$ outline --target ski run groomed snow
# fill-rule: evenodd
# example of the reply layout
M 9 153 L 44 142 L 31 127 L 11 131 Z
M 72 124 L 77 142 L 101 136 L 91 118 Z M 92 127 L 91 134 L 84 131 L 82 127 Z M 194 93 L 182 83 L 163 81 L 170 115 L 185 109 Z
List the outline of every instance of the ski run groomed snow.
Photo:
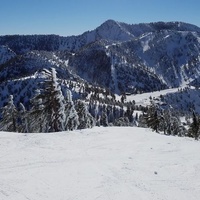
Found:
M 184 137 L 184 138 L 162 135 L 152 132 L 148 129 L 133 127 L 112 127 L 106 128 L 100 127 L 96 127 L 92 129 L 69 132 L 36 134 L 27 134 L 0 132 L 0 199 L 3 200 L 198 200 L 200 197 L 200 143 L 191 138 Z

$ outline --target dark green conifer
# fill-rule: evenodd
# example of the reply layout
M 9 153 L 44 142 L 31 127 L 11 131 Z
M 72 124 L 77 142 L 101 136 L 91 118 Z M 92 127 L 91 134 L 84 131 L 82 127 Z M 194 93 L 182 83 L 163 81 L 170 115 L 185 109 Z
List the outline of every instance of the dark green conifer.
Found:
M 195 138 L 195 140 L 198 140 L 200 133 L 200 121 L 199 116 L 198 118 L 194 112 L 193 113 L 193 121 L 190 126 L 188 130 L 188 136 L 191 137 Z

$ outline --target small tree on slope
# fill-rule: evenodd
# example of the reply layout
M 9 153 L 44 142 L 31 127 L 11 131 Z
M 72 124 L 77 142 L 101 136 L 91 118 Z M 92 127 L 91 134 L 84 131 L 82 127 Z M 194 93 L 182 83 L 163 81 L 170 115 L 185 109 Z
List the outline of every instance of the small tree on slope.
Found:
M 38 89 L 37 88 L 35 96 L 31 99 L 32 107 L 32 108 L 29 113 L 30 119 L 30 126 L 29 131 L 32 132 L 47 132 L 48 128 L 48 125 L 46 124 L 47 118 L 44 107 L 42 99 L 43 95 L 41 95 L 41 91 Z
M 79 121 L 77 112 L 76 112 L 74 104 L 72 100 L 72 95 L 70 90 L 67 90 L 66 95 L 65 102 L 66 100 L 65 109 L 66 119 L 64 125 L 65 123 L 65 130 L 73 130 L 77 129 L 77 128 L 79 125 Z
M 80 100 L 78 100 L 75 105 L 75 108 L 77 112 L 79 121 L 78 129 L 92 128 L 93 127 L 95 123 L 94 124 L 94 119 L 89 112 L 84 102 Z
M 19 118 L 20 116 L 20 130 L 18 131 L 25 133 L 29 133 L 30 131 L 30 124 L 29 115 L 28 111 L 27 111 L 22 103 L 20 103 Z
M 158 111 L 155 105 L 152 103 L 149 108 L 147 112 L 148 113 L 144 115 L 144 118 L 148 127 L 152 128 L 154 131 L 159 132 L 159 126 L 162 119 L 162 118 L 163 117 L 159 116 Z
M 65 109 L 65 102 L 64 97 L 62 93 L 61 88 L 58 84 L 56 73 L 55 69 L 53 67 L 52 72 L 52 74 L 51 79 L 53 88 L 52 109 L 52 124 L 50 126 L 52 131 L 61 131 L 65 130 L 64 124 L 66 120 L 66 115 L 64 111 Z
M 195 140 L 199 140 L 198 139 L 200 135 L 200 120 L 193 111 L 193 121 L 190 126 L 188 130 L 188 136 L 191 137 L 195 138 Z
M 42 90 L 33 99 L 33 103 L 35 108 L 32 109 L 33 118 L 33 122 L 32 125 L 36 125 L 38 128 L 40 132 L 53 132 L 64 131 L 65 129 L 66 114 L 65 113 L 65 101 L 62 93 L 61 88 L 58 83 L 56 72 L 54 68 L 53 67 L 51 72 L 47 71 L 45 71 L 48 78 L 44 82 Z M 37 125 L 38 119 L 40 119 L 39 126 Z M 39 103 L 38 105 L 36 104 Z
M 0 123 L 0 130 L 5 131 L 15 132 L 19 131 L 17 129 L 17 124 L 18 112 L 14 104 L 13 100 L 13 96 L 11 94 L 8 101 L 8 104 L 2 108 L 2 119 Z

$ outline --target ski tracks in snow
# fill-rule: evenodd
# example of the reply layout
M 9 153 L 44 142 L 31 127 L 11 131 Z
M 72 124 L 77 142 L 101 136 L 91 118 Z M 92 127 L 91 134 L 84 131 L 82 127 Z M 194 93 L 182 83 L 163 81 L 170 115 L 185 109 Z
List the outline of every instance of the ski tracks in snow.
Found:
M 99 128 L 95 127 L 94 129 L 70 132 L 46 134 L 28 134 L 0 133 L 0 200 L 7 200 L 96 200 L 130 200 L 134 199 L 143 200 L 197 200 L 200 194 L 200 161 L 199 153 L 200 151 L 199 143 L 189 138 L 179 138 L 170 136 L 164 136 L 154 133 L 147 129 L 138 128 L 134 127 L 130 128 L 124 127 Z

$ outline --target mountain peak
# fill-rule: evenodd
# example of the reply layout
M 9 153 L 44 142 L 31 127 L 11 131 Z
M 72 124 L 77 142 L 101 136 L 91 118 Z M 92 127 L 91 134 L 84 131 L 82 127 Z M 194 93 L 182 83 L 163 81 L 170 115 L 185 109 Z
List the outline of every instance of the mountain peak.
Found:
M 119 28 L 120 29 L 119 21 L 118 23 L 117 21 L 110 19 L 109 19 L 104 22 L 98 27 L 97 26 L 97 30 L 102 29 L 106 30 L 116 28 L 114 29 Z
M 117 24 L 117 21 L 116 21 L 112 19 L 109 19 L 104 22 L 102 23 L 104 24 L 108 24 L 112 25 Z
M 129 40 L 134 38 L 134 34 L 133 36 L 126 28 L 123 27 L 121 23 L 111 19 L 110 19 L 106 21 L 105 22 L 95 29 L 96 33 L 100 39 L 106 39 L 116 41 L 122 41 Z

